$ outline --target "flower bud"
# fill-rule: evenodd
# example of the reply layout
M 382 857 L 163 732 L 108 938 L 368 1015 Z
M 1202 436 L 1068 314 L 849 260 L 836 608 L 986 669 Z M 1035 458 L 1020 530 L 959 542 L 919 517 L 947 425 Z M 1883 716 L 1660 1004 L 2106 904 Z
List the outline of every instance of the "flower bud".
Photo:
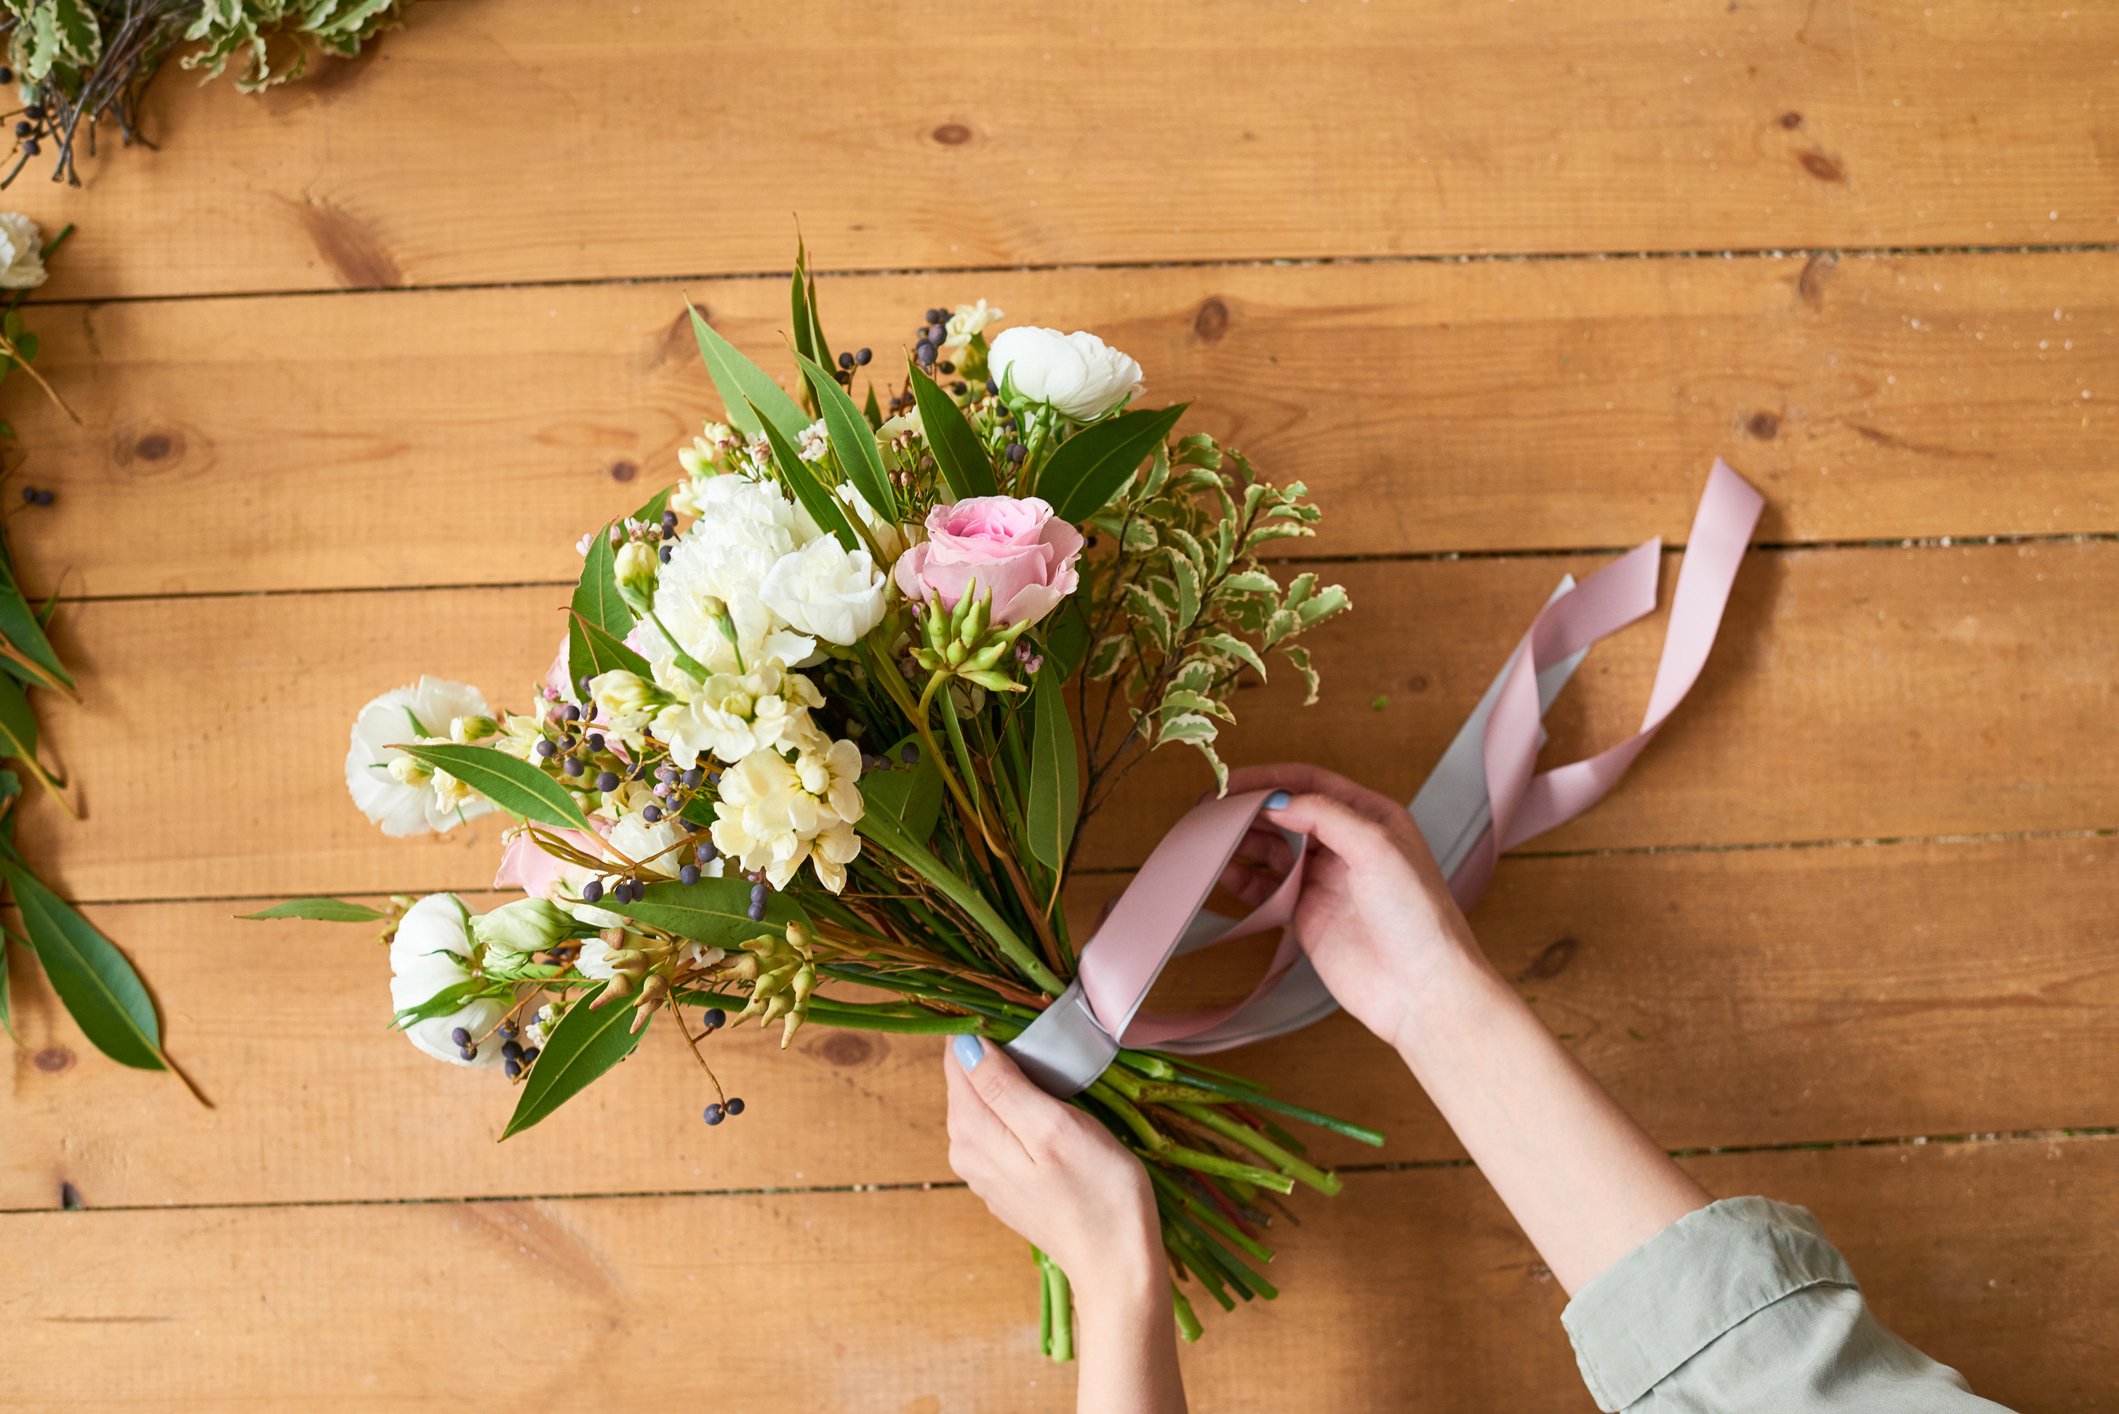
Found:
M 637 611 L 644 612 L 652 598 L 657 568 L 656 551 L 643 540 L 629 540 L 615 553 L 614 574 L 621 597 Z
M 532 954 L 549 948 L 569 934 L 572 920 L 547 901 L 539 898 L 525 898 L 505 905 L 473 920 L 472 935 L 486 950 L 489 966 L 516 966 L 520 955 Z
M 499 723 L 491 716 L 452 717 L 450 727 L 450 739 L 457 744 L 467 744 L 474 743 L 494 734 L 499 730 Z

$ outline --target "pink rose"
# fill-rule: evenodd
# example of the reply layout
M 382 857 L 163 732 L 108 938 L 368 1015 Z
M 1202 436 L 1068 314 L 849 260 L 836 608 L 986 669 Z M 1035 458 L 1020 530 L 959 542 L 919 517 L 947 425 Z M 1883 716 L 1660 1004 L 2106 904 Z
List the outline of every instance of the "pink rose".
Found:
M 1041 620 L 1078 586 L 1075 564 L 1085 541 L 1073 526 L 1054 517 L 1053 508 L 1042 499 L 987 495 L 932 509 L 926 518 L 927 541 L 909 548 L 896 562 L 894 577 L 908 598 L 934 601 L 949 611 L 975 586 L 992 597 L 992 623 L 1003 625 Z
M 507 841 L 493 885 L 494 889 L 518 889 L 529 896 L 549 900 L 563 896 L 561 886 L 566 885 L 566 895 L 578 895 L 580 885 L 593 876 L 592 871 L 554 856 L 540 847 L 526 830 L 517 832 Z M 599 857 L 601 848 L 599 842 L 577 831 L 555 831 L 559 838 L 589 857 Z

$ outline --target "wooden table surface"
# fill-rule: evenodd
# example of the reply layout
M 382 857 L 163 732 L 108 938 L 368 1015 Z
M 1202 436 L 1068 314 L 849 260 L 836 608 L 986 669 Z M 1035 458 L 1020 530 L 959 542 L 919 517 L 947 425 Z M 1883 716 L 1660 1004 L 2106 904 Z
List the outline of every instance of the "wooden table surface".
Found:
M 985 296 L 1019 319 L 1098 330 L 1141 358 L 1152 391 L 1318 494 L 1326 559 L 1357 605 L 1321 639 L 1326 700 L 1307 710 L 1286 682 L 1245 694 L 1231 757 L 1307 756 L 1408 795 L 1553 582 L 1651 534 L 1680 542 L 1710 459 L 1726 455 L 1770 500 L 1705 679 L 1609 801 L 1505 863 L 1474 922 L 1489 952 L 1597 1075 L 1718 1194 L 1766 1192 L 1815 1209 L 1890 1324 L 2024 1410 L 2109 1410 L 2119 1381 L 2119 771 L 2113 683 L 2119 638 L 2119 10 L 1822 0 L 974 6 L 430 0 L 367 58 L 256 100 L 165 73 L 147 108 L 161 152 L 105 150 L 77 193 L 25 176 L 0 202 L 79 229 L 30 315 L 78 428 L 11 383 L 22 476 L 59 494 L 11 523 L 33 589 L 62 592 L 57 632 L 87 699 L 41 706 L 51 743 L 82 783 L 83 823 L 31 802 L 22 830 L 35 862 L 135 957 L 160 999 L 169 1045 L 216 1103 L 101 1059 L 18 967 L 15 1047 L 0 1092 L 0 1408 L 417 1411 L 503 1399 L 570 1408 L 953 1411 L 1071 1409 L 1072 1375 L 1038 1359 L 1030 1263 L 947 1171 L 934 1043 L 808 1030 L 787 1056 L 753 1034 L 714 1043 L 750 1114 L 709 1134 L 687 1058 L 655 1044 L 547 1125 L 497 1147 L 509 1100 L 497 1077 L 440 1067 L 386 1033 L 385 959 L 354 930 L 230 921 L 275 896 L 484 888 L 497 830 L 385 841 L 345 801 L 339 766 L 351 713 L 372 694 L 430 670 L 517 702 L 546 662 L 580 530 L 645 498 L 714 401 L 679 318 L 687 294 L 754 353 L 776 351 L 798 216 L 836 339 L 887 346 L 913 310 Z M 1273 1273 L 1284 1299 L 1220 1318 L 1185 1359 L 1199 1410 L 1588 1410 L 1557 1317 L 1565 1299 L 1393 1057 L 1338 1019 L 1240 1058 L 1245 1070 L 1389 1130 L 1383 1153 L 1338 1146 L 1346 1193 L 1298 1202 Z M 1651 623 L 1599 649 L 1556 714 L 1555 754 L 1617 739 L 1637 720 L 1661 637 Z M 1158 760 L 1091 850 L 1081 903 L 1111 889 L 1205 780 L 1190 758 Z

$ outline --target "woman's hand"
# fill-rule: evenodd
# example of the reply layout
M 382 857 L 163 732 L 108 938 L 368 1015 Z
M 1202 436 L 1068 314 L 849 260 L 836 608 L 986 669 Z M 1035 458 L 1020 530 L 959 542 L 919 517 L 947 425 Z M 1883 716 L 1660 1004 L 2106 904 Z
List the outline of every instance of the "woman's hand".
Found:
M 1143 1165 L 1086 1112 L 1048 1096 L 1026 1078 L 1006 1053 L 974 1036 L 958 1036 L 947 1058 L 949 1164 L 1000 1221 L 1046 1253 L 1084 1294 L 1107 1288 L 1121 1291 L 1146 1285 L 1156 1272 L 1159 1232 L 1150 1183 Z
M 1142 1164 L 1087 1113 L 1042 1093 L 1004 1052 L 971 1035 L 958 1035 L 945 1055 L 951 1166 L 998 1219 L 1055 1260 L 1075 1289 L 1082 1323 L 1078 1409 L 1096 1414 L 1183 1414 L 1185 1403 L 1177 1362 L 1174 1324 L 1151 1185 Z
M 1270 803 L 1265 820 L 1311 837 L 1311 848 L 1293 925 L 1321 979 L 1343 1007 L 1387 1043 L 1402 1049 L 1409 1016 L 1441 977 L 1460 977 L 1464 965 L 1484 966 L 1482 956 L 1423 838 L 1403 805 L 1335 773 L 1304 764 L 1238 769 L 1229 780 L 1230 791 L 1269 789 L 1284 793 L 1285 803 Z M 1268 894 L 1292 861 L 1288 845 L 1276 832 L 1255 829 L 1222 879 L 1223 885 L 1254 906 Z

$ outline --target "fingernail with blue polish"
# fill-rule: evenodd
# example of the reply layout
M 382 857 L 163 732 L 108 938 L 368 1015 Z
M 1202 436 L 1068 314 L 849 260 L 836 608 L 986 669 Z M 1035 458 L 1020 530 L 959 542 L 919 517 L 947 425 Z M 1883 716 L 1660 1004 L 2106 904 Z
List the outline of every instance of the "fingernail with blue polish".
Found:
M 1271 810 L 1281 810 L 1286 808 L 1291 804 L 1292 798 L 1291 794 L 1285 790 L 1275 790 L 1265 799 L 1264 808 Z
M 973 1070 L 983 1058 L 983 1044 L 978 1037 L 968 1034 L 958 1034 L 953 1038 L 952 1047 L 959 1062 L 966 1071 Z

